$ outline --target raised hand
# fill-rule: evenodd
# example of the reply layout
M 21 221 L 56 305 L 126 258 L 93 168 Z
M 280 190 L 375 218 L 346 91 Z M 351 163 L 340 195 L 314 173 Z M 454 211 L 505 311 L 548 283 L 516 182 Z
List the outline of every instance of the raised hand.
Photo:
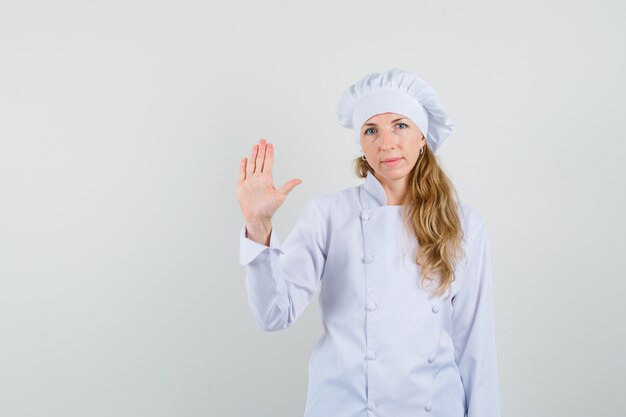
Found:
M 274 185 L 272 172 L 274 156 L 274 148 L 272 144 L 261 138 L 258 144 L 254 144 L 249 160 L 245 157 L 241 159 L 239 180 L 237 186 L 237 198 L 249 232 L 253 229 L 259 231 L 264 230 L 268 235 L 271 228 L 271 220 L 276 211 L 283 203 L 290 192 L 303 181 L 299 179 L 291 179 L 277 189 Z

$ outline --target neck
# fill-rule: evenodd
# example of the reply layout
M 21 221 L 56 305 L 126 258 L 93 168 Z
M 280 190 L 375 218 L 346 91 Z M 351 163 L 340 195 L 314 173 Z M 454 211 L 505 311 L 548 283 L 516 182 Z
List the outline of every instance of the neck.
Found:
M 386 194 L 387 198 L 387 205 L 401 205 L 407 189 L 407 181 L 405 177 L 394 180 L 381 179 L 377 177 L 383 188 Z

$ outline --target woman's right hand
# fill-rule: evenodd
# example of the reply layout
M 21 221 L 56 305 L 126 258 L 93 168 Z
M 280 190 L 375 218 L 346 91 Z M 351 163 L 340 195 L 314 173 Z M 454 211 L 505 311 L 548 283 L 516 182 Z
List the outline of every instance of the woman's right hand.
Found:
M 253 146 L 249 162 L 246 157 L 242 158 L 240 165 L 240 174 L 237 186 L 237 195 L 240 207 L 247 224 L 271 224 L 271 220 L 276 211 L 283 203 L 287 195 L 291 192 L 293 188 L 301 183 L 301 179 L 292 179 L 277 189 L 274 186 L 272 172 L 274 153 L 274 146 L 261 138 L 258 144 Z

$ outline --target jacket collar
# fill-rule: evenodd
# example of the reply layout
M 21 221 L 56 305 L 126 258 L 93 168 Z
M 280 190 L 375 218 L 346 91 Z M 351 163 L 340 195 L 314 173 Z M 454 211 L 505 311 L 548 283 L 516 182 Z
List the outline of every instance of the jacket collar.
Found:
M 369 199 L 374 207 L 379 206 L 387 206 L 387 197 L 382 185 L 376 177 L 369 170 L 364 183 L 364 188 Z

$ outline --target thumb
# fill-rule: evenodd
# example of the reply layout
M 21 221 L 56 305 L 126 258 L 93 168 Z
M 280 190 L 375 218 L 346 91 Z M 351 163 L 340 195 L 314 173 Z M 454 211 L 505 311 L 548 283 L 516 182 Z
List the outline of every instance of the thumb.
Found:
M 300 179 L 292 179 L 280 187 L 278 191 L 282 194 L 286 196 L 287 195 L 298 185 L 302 182 Z

